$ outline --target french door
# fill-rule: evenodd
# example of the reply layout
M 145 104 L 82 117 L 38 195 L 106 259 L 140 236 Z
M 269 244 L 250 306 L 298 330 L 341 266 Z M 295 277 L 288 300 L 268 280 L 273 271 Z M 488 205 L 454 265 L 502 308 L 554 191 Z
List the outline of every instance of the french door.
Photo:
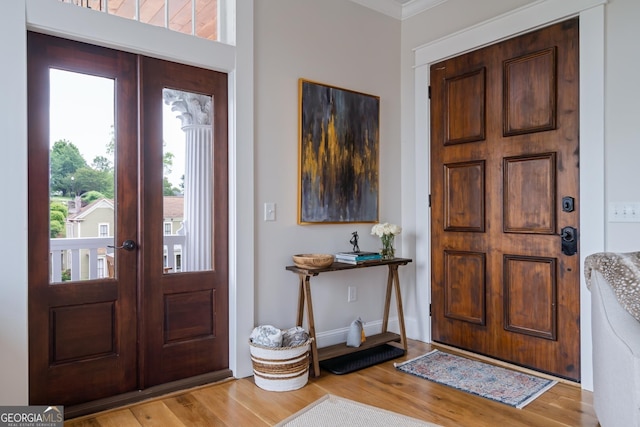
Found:
M 141 219 L 156 217 L 152 233 L 148 224 L 142 224 L 141 246 L 147 248 L 142 255 L 140 300 L 143 325 L 141 329 L 144 359 L 142 377 L 146 387 L 200 374 L 228 369 L 228 287 L 227 116 L 227 75 L 219 73 L 141 56 L 139 63 L 141 78 L 142 167 L 141 174 Z M 182 247 L 180 272 L 165 272 L 164 251 L 178 250 L 179 246 L 166 242 L 158 216 L 161 211 L 165 221 L 170 219 L 171 211 L 167 198 L 163 198 L 163 160 L 167 152 L 163 147 L 164 133 L 157 120 L 164 104 L 171 104 L 171 111 L 179 117 L 184 134 L 185 158 L 184 195 L 184 220 L 177 235 L 187 237 Z
M 228 369 L 227 138 L 227 78 L 225 74 L 29 32 L 28 36 L 29 266 L 30 404 L 76 405 L 197 376 L 200 381 L 231 375 Z

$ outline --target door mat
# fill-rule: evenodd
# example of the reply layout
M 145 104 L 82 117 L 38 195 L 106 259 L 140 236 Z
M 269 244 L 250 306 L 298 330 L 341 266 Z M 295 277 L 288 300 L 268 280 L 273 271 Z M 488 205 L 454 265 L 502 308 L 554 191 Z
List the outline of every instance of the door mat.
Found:
M 521 409 L 534 400 L 558 382 L 478 361 L 442 352 L 437 350 L 433 350 L 423 356 L 395 365 L 398 370 L 438 383 L 442 384 L 476 395 Z
M 320 367 L 335 374 L 340 375 L 356 371 L 367 367 L 403 356 L 406 352 L 402 349 L 391 345 L 385 344 L 380 346 L 374 347 L 323 361 L 320 362 Z

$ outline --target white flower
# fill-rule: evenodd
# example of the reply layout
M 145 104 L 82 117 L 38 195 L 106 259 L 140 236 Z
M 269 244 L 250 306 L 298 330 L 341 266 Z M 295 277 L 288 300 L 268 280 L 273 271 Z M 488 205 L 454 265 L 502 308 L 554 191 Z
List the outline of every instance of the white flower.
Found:
M 391 234 L 396 235 L 400 234 L 402 230 L 403 229 L 399 226 L 395 224 L 390 224 L 389 227 Z
M 402 229 L 401 227 L 395 224 L 383 223 L 378 223 L 373 226 L 371 232 L 372 235 L 376 235 L 379 237 L 386 235 L 397 235 L 401 233 Z

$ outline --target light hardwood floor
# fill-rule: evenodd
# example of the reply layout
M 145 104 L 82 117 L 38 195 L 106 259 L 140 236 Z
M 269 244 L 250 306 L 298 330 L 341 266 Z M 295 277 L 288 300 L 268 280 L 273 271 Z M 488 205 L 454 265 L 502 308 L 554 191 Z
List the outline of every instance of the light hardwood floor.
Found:
M 403 373 L 396 370 L 392 363 L 420 356 L 435 347 L 428 344 L 410 340 L 408 354 L 401 358 L 345 375 L 334 375 L 324 371 L 316 378 L 311 378 L 303 388 L 288 392 L 265 391 L 255 385 L 252 377 L 236 380 L 231 380 L 182 391 L 136 404 L 69 420 L 64 425 L 71 427 L 98 426 L 106 427 L 149 426 L 203 426 L 256 427 L 273 425 L 327 394 L 332 394 L 445 426 L 555 427 L 564 426 L 578 427 L 598 425 L 592 405 L 592 394 L 573 384 L 560 382 L 523 409 L 517 409 Z

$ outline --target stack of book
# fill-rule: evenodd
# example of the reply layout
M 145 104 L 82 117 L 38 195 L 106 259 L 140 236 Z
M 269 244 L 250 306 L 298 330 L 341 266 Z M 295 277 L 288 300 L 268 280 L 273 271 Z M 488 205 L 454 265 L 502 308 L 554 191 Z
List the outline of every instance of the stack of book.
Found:
M 358 252 L 340 252 L 335 254 L 335 261 L 338 262 L 350 264 L 357 264 L 379 260 L 381 259 L 381 255 L 377 252 L 367 252 L 362 251 Z

